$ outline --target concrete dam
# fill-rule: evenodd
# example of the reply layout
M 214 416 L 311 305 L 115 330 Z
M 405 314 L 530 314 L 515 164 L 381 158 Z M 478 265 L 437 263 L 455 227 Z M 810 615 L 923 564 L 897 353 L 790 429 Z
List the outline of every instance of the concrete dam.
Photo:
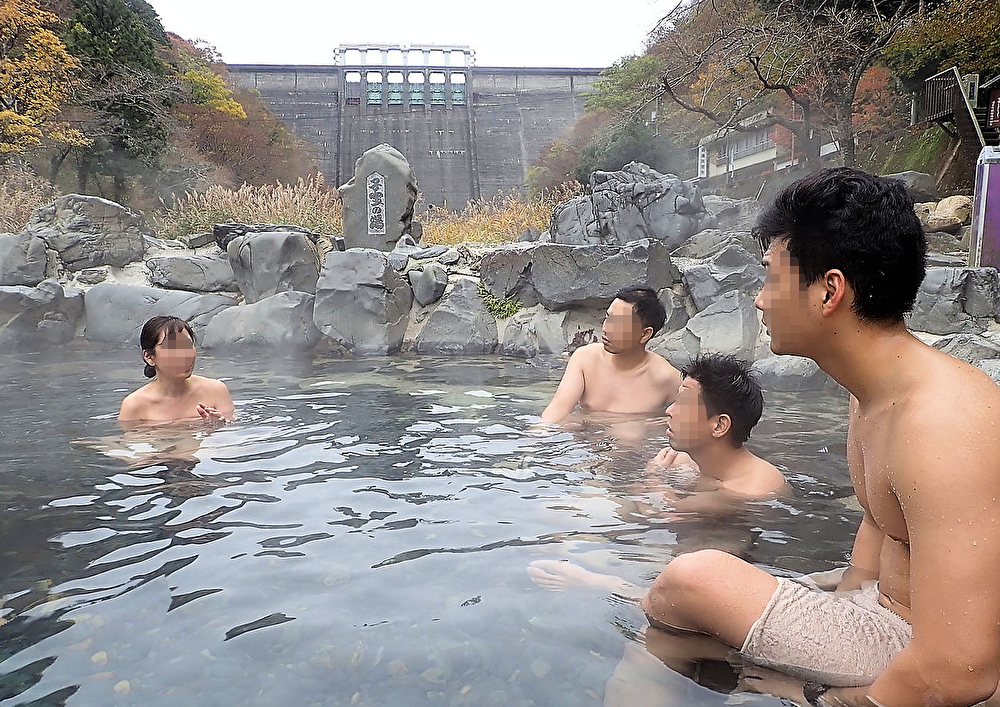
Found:
M 336 65 L 229 65 L 230 72 L 240 86 L 258 91 L 273 113 L 297 135 L 314 147 L 316 162 L 330 184 L 341 185 L 352 177 L 355 162 L 367 148 L 386 142 L 405 154 L 412 166 L 426 205 L 461 209 L 469 199 L 490 198 L 499 192 L 524 188 L 529 167 L 552 141 L 566 135 L 584 111 L 584 101 L 602 69 L 592 68 L 475 67 L 473 51 L 467 47 L 368 45 L 343 45 L 336 51 Z

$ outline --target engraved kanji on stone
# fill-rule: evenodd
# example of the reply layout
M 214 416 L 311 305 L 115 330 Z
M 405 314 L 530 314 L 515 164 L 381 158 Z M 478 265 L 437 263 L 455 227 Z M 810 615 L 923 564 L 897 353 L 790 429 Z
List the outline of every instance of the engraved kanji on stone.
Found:
M 366 186 L 368 221 L 368 235 L 386 235 L 386 228 L 384 208 L 385 200 L 385 178 L 380 172 L 373 172 L 367 177 Z

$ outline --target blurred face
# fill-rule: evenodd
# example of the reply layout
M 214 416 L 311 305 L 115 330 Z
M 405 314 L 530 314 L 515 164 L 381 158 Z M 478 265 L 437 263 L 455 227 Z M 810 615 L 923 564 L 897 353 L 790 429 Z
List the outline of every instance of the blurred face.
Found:
M 652 328 L 644 329 L 639 318 L 635 313 L 633 305 L 616 298 L 608 308 L 602 330 L 602 342 L 606 351 L 610 353 L 620 353 L 642 347 L 652 334 Z
M 810 288 L 805 286 L 796 262 L 788 252 L 785 241 L 775 240 L 765 254 L 762 261 L 766 270 L 765 284 L 755 300 L 756 307 L 762 311 L 764 324 L 771 339 L 770 349 L 776 354 L 805 354 L 809 340 L 812 322 L 810 298 Z
M 161 378 L 188 378 L 192 374 L 195 361 L 196 353 L 193 341 L 185 329 L 178 333 L 162 333 L 159 341 L 152 352 L 144 352 L 144 358 L 148 363 L 156 368 L 157 376 Z
M 668 425 L 666 431 L 671 447 L 678 451 L 689 451 L 696 450 L 706 442 L 711 440 L 718 421 L 718 416 L 709 417 L 701 395 L 701 384 L 692 378 L 685 378 L 681 385 L 677 399 L 665 411 Z

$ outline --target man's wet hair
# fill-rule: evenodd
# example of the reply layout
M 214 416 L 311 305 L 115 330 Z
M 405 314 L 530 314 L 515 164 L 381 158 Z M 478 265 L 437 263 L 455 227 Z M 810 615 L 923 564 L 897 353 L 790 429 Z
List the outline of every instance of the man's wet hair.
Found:
M 854 292 L 852 310 L 861 320 L 887 324 L 899 322 L 912 308 L 925 274 L 927 245 L 921 224 L 914 211 L 912 200 L 902 182 L 848 168 L 828 168 L 807 176 L 786 187 L 758 217 L 754 234 L 764 252 L 776 240 L 786 241 L 788 252 L 797 265 L 802 283 L 808 286 L 820 279 L 831 269 L 839 269 Z
M 740 447 L 748 440 L 752 429 L 759 421 L 763 411 L 763 392 L 748 362 L 730 355 L 716 354 L 706 354 L 697 357 L 681 370 L 683 377 L 697 381 L 701 388 L 701 397 L 709 417 L 725 413 L 732 420 L 728 438 L 734 447 Z
M 160 315 L 151 318 L 144 323 L 140 333 L 140 347 L 142 351 L 152 353 L 162 337 L 166 340 L 185 331 L 190 335 L 191 341 L 195 342 L 195 334 L 189 323 L 179 317 L 166 315 Z M 147 363 L 144 370 L 144 376 L 151 378 L 155 376 L 155 368 Z
M 654 337 L 662 328 L 666 320 L 666 311 L 654 290 L 646 286 L 630 286 L 621 289 L 616 293 L 615 298 L 632 305 L 634 311 L 644 328 L 652 327 Z

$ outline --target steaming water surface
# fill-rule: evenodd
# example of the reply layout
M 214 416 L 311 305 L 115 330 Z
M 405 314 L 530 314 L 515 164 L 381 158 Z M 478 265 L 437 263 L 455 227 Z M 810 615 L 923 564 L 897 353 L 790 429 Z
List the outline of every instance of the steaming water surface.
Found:
M 163 433 L 120 433 L 114 418 L 122 396 L 142 383 L 138 355 L 80 346 L 54 351 L 0 355 L 0 618 L 0 705 L 235 705 L 597 705 L 627 642 L 640 640 L 645 622 L 637 606 L 591 592 L 547 593 L 531 583 L 524 569 L 532 559 L 562 558 L 644 584 L 679 550 L 724 546 L 779 574 L 814 571 L 844 561 L 860 516 L 850 491 L 844 454 L 846 399 L 842 393 L 772 394 L 751 447 L 787 470 L 795 494 L 727 520 L 665 517 L 655 509 L 643 463 L 665 443 L 658 425 L 645 440 L 595 421 L 559 432 L 526 433 L 555 388 L 559 373 L 504 359 L 387 358 L 356 361 L 200 357 L 197 372 L 227 380 L 237 405 L 239 421 L 218 431 L 199 426 Z M 724 705 L 729 698 L 677 677 L 667 686 L 691 705 Z

